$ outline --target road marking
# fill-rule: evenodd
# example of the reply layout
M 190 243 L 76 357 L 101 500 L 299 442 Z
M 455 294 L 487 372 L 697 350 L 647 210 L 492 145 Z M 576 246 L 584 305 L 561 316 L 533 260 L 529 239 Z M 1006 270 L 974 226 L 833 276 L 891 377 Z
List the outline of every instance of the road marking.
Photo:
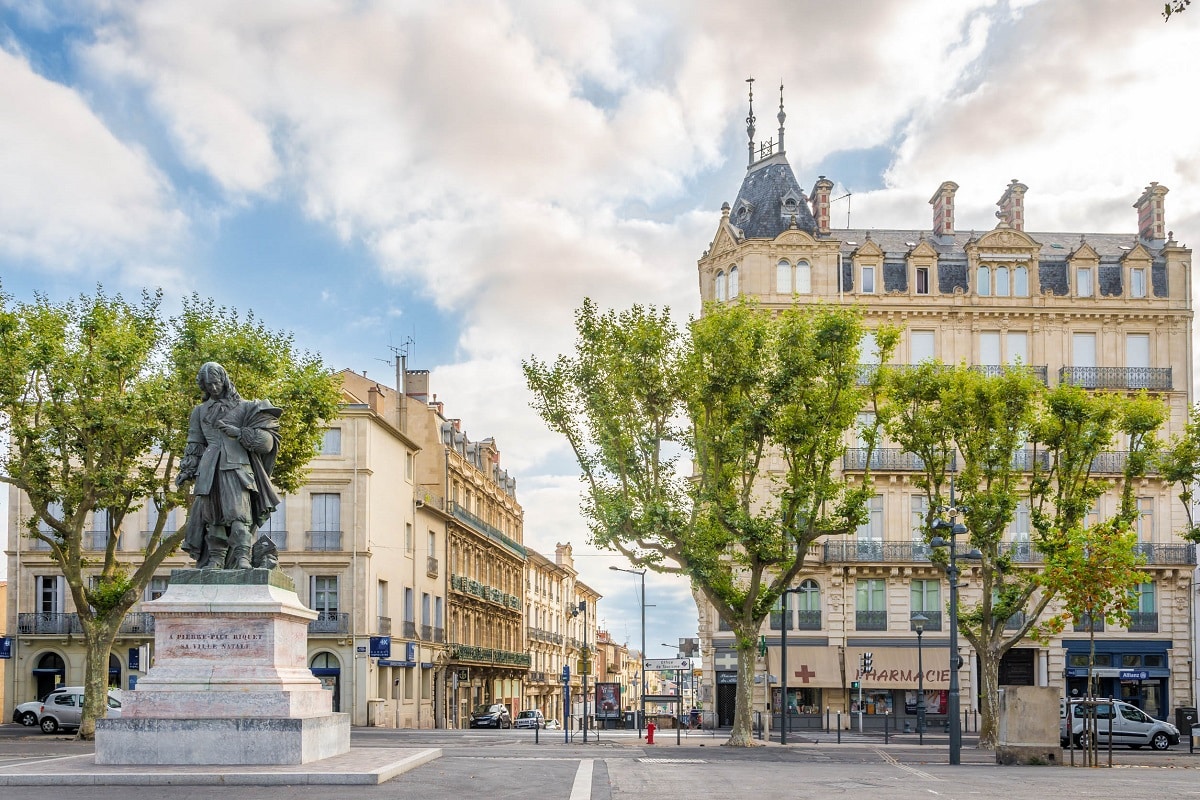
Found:
M 704 759 L 682 758 L 664 758 L 642 757 L 637 759 L 639 762 L 646 763 L 689 763 L 700 764 L 707 763 Z
M 77 755 L 56 757 L 32 761 L 19 761 L 0 765 L 0 769 L 6 769 L 10 767 L 27 766 L 64 761 L 79 758 L 87 758 L 92 757 L 92 753 Z
M 935 781 L 940 781 L 941 779 L 935 776 L 900 762 L 888 753 L 876 749 L 874 752 L 890 764 L 919 777 Z
M 590 800 L 594 759 L 584 759 L 580 761 L 571 792 L 569 800 Z

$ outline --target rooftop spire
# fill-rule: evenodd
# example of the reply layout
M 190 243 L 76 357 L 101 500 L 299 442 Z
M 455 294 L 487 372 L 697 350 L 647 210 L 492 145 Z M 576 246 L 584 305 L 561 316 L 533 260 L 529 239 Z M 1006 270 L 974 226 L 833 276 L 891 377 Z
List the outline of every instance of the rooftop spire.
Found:
M 754 144 L 755 126 L 755 117 L 753 111 L 753 83 L 755 79 L 752 76 L 745 80 L 749 85 L 749 113 L 746 119 L 747 124 L 748 144 L 748 164 L 754 164 L 754 154 L 755 148 Z
M 784 143 L 784 123 L 786 118 L 786 114 L 784 110 L 783 93 L 783 83 L 781 78 L 780 91 L 780 100 L 779 111 L 777 118 L 779 123 L 778 136 L 778 143 L 779 141 L 778 151 L 781 155 L 785 152 Z

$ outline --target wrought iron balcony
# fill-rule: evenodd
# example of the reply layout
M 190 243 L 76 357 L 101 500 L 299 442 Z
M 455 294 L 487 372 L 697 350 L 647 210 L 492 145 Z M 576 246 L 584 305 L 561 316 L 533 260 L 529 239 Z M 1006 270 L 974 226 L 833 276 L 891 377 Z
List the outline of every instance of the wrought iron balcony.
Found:
M 83 540 L 84 548 L 88 550 L 97 551 L 105 550 L 107 546 L 109 537 L 107 530 L 89 530 L 84 532 Z
M 450 648 L 450 657 L 455 660 L 487 663 L 489 664 L 527 667 L 531 666 L 531 656 L 526 653 L 518 653 L 463 644 L 452 644 Z
M 1127 630 L 1131 632 L 1158 632 L 1158 612 L 1130 612 L 1130 621 Z
M 861 631 L 887 631 L 887 611 L 856 611 L 856 630 Z
M 1136 547 L 1137 552 L 1145 556 L 1148 565 L 1168 565 L 1172 564 L 1193 565 L 1197 564 L 1196 545 L 1192 543 L 1165 544 L 1151 543 L 1138 543 Z
M 384 616 L 379 616 L 377 619 L 377 635 L 391 635 L 392 627 L 392 621 L 390 617 Z
M 524 546 L 516 542 L 507 536 L 501 531 L 467 510 L 456 502 L 450 502 L 451 512 L 455 518 L 468 524 L 484 535 L 496 541 L 523 558 L 527 557 L 527 552 Z
M 1019 471 L 1030 472 L 1034 470 L 1035 462 L 1039 468 L 1044 469 L 1049 467 L 1049 453 L 1045 451 L 1035 451 L 1032 449 L 1024 449 L 1013 454 L 1012 459 L 1012 467 Z
M 46 635 L 61 636 L 82 633 L 82 627 L 77 613 L 50 613 L 34 612 L 18 614 L 17 633 L 24 635 Z M 143 612 L 136 612 L 124 615 L 118 630 L 119 634 L 127 635 L 150 634 L 154 632 L 154 621 L 151 614 Z
M 410 639 L 417 639 L 417 625 L 415 620 L 406 620 L 402 622 L 402 637 Z
M 308 634 L 331 635 L 344 635 L 350 633 L 350 615 L 346 612 L 319 612 L 318 618 L 310 622 L 308 626 Z
M 1120 474 L 1124 472 L 1129 455 L 1129 451 L 1106 451 L 1098 454 L 1091 462 L 1090 469 L 1092 473 L 1101 474 Z M 1157 470 L 1151 466 L 1147 466 L 1147 474 L 1156 474 Z
M 427 556 L 427 564 L 426 568 L 428 577 L 436 578 L 439 573 L 439 563 L 437 558 L 431 556 Z
M 155 629 L 154 618 L 152 614 L 145 612 L 130 613 L 125 615 L 119 628 L 119 633 L 125 635 L 152 634 Z
M 899 542 L 840 540 L 824 541 L 822 558 L 825 563 L 879 563 L 883 562 L 898 563 L 921 563 L 929 561 L 933 550 L 926 542 Z M 965 555 L 971 548 L 967 542 L 956 542 L 956 554 Z
M 972 365 L 970 369 L 987 377 L 995 377 L 1018 370 L 1030 373 L 1044 384 L 1048 384 L 1048 367 L 1043 365 L 1008 364 L 1010 365 Z
M 898 448 L 876 448 L 870 455 L 870 469 L 876 471 L 920 471 L 926 469 L 923 460 L 917 455 Z M 843 455 L 843 471 L 864 471 L 868 465 L 867 448 L 848 448 Z M 956 470 L 956 454 L 951 452 L 948 465 L 949 470 Z
M 1092 619 L 1089 615 L 1085 614 L 1074 621 L 1074 632 L 1086 632 L 1090 631 L 1101 632 L 1105 631 L 1105 621 L 1103 617 Z
M 512 609 L 520 609 L 520 598 L 464 576 L 451 575 L 450 580 L 451 589 L 468 594 L 476 596 Z
M 527 681 L 534 683 L 546 683 L 547 681 L 546 672 L 542 671 L 530 671 L 527 676 Z
M 1097 367 L 1065 366 L 1059 369 L 1059 381 L 1090 389 L 1135 390 L 1139 389 L 1160 390 L 1172 390 L 1172 368 L 1136 367 Z
M 797 622 L 796 626 L 798 630 L 821 630 L 822 624 L 821 615 L 821 611 L 819 610 L 798 610 L 795 612 L 797 616 Z
M 338 530 L 306 531 L 306 551 L 327 551 L 338 552 L 342 550 L 342 531 Z

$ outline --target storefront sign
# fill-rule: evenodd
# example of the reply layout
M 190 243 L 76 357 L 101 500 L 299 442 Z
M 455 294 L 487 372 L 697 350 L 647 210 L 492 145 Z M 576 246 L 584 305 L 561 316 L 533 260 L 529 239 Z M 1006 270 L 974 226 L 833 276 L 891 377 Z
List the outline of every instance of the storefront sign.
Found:
M 0 658 L 7 659 L 12 659 L 12 637 L 6 637 L 0 637 Z
M 369 654 L 371 658 L 376 658 L 387 659 L 391 657 L 391 636 L 375 636 L 370 638 L 370 649 Z

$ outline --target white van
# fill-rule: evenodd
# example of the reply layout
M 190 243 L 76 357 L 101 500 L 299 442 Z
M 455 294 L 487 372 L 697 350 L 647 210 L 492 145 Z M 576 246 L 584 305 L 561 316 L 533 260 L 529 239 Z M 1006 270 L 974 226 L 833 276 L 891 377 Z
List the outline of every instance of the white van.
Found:
M 1084 747 L 1088 747 L 1090 719 L 1094 717 L 1098 746 L 1107 746 L 1110 738 L 1113 745 L 1124 745 L 1135 749 L 1148 745 L 1157 750 L 1164 750 L 1180 742 L 1180 732 L 1173 724 L 1151 717 L 1137 707 L 1122 701 L 1103 699 L 1060 701 L 1060 739 L 1064 747 L 1071 743 Z M 1067 710 L 1071 715 L 1070 724 L 1071 735 L 1068 739 Z

